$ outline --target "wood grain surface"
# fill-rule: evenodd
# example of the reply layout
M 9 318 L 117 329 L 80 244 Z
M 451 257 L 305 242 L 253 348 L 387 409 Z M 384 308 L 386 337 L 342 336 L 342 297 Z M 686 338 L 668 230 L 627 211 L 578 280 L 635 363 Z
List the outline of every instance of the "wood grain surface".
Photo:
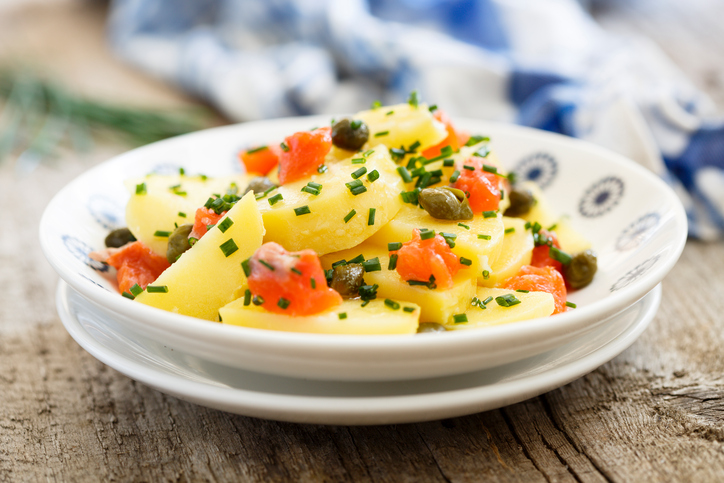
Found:
M 120 146 L 101 146 L 83 157 L 72 153 L 26 177 L 16 178 L 10 162 L 0 166 L 0 393 L 0 480 L 5 481 L 502 481 L 724 481 L 724 319 L 724 244 L 688 243 L 680 261 L 663 283 L 663 304 L 649 328 L 632 347 L 612 361 L 571 384 L 519 404 L 465 417 L 418 424 L 360 427 L 304 425 L 274 422 L 234 415 L 189 404 L 141 385 L 96 361 L 70 338 L 58 319 L 53 301 L 58 278 L 41 255 L 37 233 L 39 216 L 53 194 L 78 174 L 124 149 Z M 621 34 L 643 32 L 659 43 L 698 85 L 720 102 L 724 97 L 724 7 L 721 2 L 701 0 L 686 2 L 641 0 L 633 2 L 596 2 L 596 14 L 606 28 Z M 103 12 L 99 5 L 83 2 L 69 6 L 45 6 L 21 17 L 31 26 L 47 21 L 91 24 L 85 35 L 100 37 Z M 145 96 L 162 90 L 167 103 L 188 101 L 128 72 L 93 43 L 98 68 L 108 67 Z M 59 39 L 83 50 L 83 42 Z M 53 69 L 59 61 L 39 58 Z

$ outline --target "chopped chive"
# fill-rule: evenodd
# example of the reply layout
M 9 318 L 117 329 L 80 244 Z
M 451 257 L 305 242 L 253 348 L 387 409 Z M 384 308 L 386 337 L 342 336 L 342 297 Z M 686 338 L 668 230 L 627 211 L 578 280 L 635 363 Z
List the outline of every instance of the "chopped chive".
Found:
M 487 146 L 483 146 L 474 153 L 473 152 L 473 156 L 475 156 L 485 158 L 490 154 L 490 151 Z M 500 176 L 505 176 L 496 172 L 494 173 Z
M 403 307 L 403 311 L 409 313 L 411 313 L 415 311 L 415 309 L 414 307 L 406 306 L 407 307 Z
M 320 194 L 320 190 L 312 188 L 313 187 L 307 186 L 303 186 L 300 191 L 309 193 L 316 196 Z
M 344 259 L 340 260 L 337 260 L 339 261 L 332 263 L 331 267 L 334 268 L 335 268 L 338 266 L 343 266 L 347 264 L 347 261 Z
M 264 298 L 260 295 L 255 295 L 252 299 L 252 303 L 257 306 L 259 306 L 263 304 L 264 302 Z
M 531 227 L 532 232 L 534 233 L 538 233 L 542 228 L 542 226 L 536 220 Z
M 515 231 L 515 227 L 509 227 L 504 230 L 504 234 L 508 234 L 516 232 Z
M 249 277 L 251 273 L 250 259 L 247 259 L 243 261 L 242 260 L 241 265 L 242 267 L 246 277 Z
M 224 233 L 231 227 L 234 223 L 232 219 L 228 217 L 226 217 L 222 222 L 218 224 L 218 227 L 221 232 Z
M 453 154 L 453 150 L 451 146 L 446 146 L 442 148 L 440 152 L 441 154 L 435 157 L 427 159 L 425 158 L 421 158 L 425 161 L 423 161 L 423 165 L 426 165 L 431 163 L 448 157 Z
M 487 305 L 489 303 L 493 300 L 493 297 L 491 296 L 489 296 L 484 300 L 482 302 L 483 305 Z
M 364 308 L 366 306 L 370 303 L 370 300 L 364 300 L 360 306 L 360 307 Z
M 238 250 L 238 247 L 234 241 L 233 238 L 231 238 L 225 242 L 219 246 L 219 247 L 226 257 L 228 257 L 232 254 Z
M 145 182 L 141 183 L 136 185 L 135 195 L 143 195 L 147 194 L 147 187 Z
M 554 223 L 554 224 L 547 228 L 546 230 L 548 231 L 552 231 L 556 229 L 557 227 L 557 223 Z
M 408 104 L 417 109 L 419 101 L 418 98 L 418 94 L 416 90 L 413 90 L 410 94 L 408 100 Z
M 421 240 L 426 240 L 435 237 L 435 231 L 433 230 L 427 230 L 427 229 L 424 231 L 420 230 L 420 236 Z
M 348 264 L 357 263 L 361 263 L 366 260 L 363 254 L 359 254 L 359 255 L 347 261 Z
M 357 179 L 367 173 L 367 169 L 366 167 L 362 167 L 351 173 L 351 177 L 354 179 Z
M 470 139 L 466 142 L 465 146 L 469 146 L 467 147 L 473 146 L 482 142 L 486 142 L 490 141 L 490 138 L 486 136 L 475 135 L 470 137 Z
M 531 222 L 529 221 L 527 221 L 524 226 L 524 229 L 527 230 L 531 228 Z
M 458 227 L 459 226 L 466 229 L 466 230 L 470 230 L 470 226 L 467 225 L 462 223 L 458 223 Z
M 501 296 L 496 297 L 495 300 L 498 305 L 502 307 L 510 307 L 521 303 L 522 302 L 512 294 L 506 294 Z
M 380 271 L 381 269 L 381 265 L 378 257 L 377 257 L 367 260 L 366 260 L 361 263 L 366 272 Z
M 312 289 L 316 289 L 316 280 L 312 277 L 310 277 L 310 285 Z
M 143 288 L 142 288 L 136 283 L 129 289 L 132 295 L 137 296 L 141 293 L 143 292 Z
M 290 150 L 289 146 L 284 142 L 283 142 L 279 144 L 281 148 L 284 152 L 289 152 Z
M 243 305 L 245 306 L 249 306 L 251 302 L 251 292 L 248 288 L 247 290 L 246 288 L 244 296 L 244 300 Z
M 349 189 L 351 190 L 358 187 L 363 186 L 363 182 L 362 181 L 357 179 L 350 182 L 345 183 L 345 186 Z
M 505 199 L 505 192 L 502 188 L 500 191 L 500 199 L 501 201 Z
M 356 210 L 352 209 L 344 218 L 344 222 L 347 223 L 355 216 L 356 212 Z
M 374 137 L 380 137 L 385 136 L 389 134 L 389 131 L 383 131 L 374 134 Z
M 388 268 L 388 270 L 395 270 L 398 258 L 398 255 L 396 254 L 392 254 L 389 259 Z
M 454 315 L 453 316 L 453 320 L 455 324 L 468 322 L 468 320 L 466 314 L 456 314 Z
M 347 313 L 345 312 L 341 312 L 343 313 L 338 313 L 338 319 L 341 320 L 347 319 Z
M 286 310 L 289 306 L 291 302 L 289 300 L 282 297 L 281 296 L 278 300 L 277 305 L 278 306 L 284 310 Z
M 275 204 L 283 200 L 283 195 L 280 193 L 277 194 L 269 198 L 268 201 L 269 205 L 273 206 Z
M 474 171 L 476 167 L 468 165 L 464 165 L 463 168 L 467 170 Z
M 178 184 L 171 186 L 167 189 L 174 191 L 179 190 L 177 189 L 181 188 L 181 184 Z
M 497 167 L 488 165 L 487 164 L 483 164 L 483 171 L 495 174 L 497 174 Z
M 208 178 L 208 176 L 203 174 L 199 174 L 199 178 L 203 181 L 206 181 Z
M 374 149 L 370 149 L 362 153 L 362 156 L 367 157 L 371 154 L 374 153 Z
M 388 243 L 388 251 L 393 251 L 398 250 L 402 247 L 402 243 L 400 242 L 392 242 Z
M 406 152 L 411 153 L 415 153 L 418 148 L 419 148 L 421 144 L 419 140 L 417 140 L 413 143 L 412 143 L 406 151 Z
M 529 290 L 517 289 L 516 288 L 516 292 L 525 293 L 530 293 L 530 291 Z
M 393 310 L 397 310 L 400 308 L 400 304 L 397 302 L 390 299 L 385 299 L 384 302 L 385 305 Z
M 264 260 L 263 259 L 259 259 L 258 261 L 267 268 L 271 271 L 275 271 L 275 267 L 270 264 Z
M 492 237 L 489 235 L 482 234 L 478 234 L 477 237 L 478 239 L 491 240 Z
M 398 166 L 397 171 L 402 178 L 405 183 L 408 183 L 412 181 L 412 178 L 408 170 L 403 166 Z
M 174 228 L 178 228 L 178 225 L 175 221 L 174 224 Z
M 489 211 L 485 211 L 482 213 L 484 218 L 489 218 L 496 217 L 497 215 L 497 211 L 491 210 Z
M 178 212 L 178 216 L 181 217 L 185 218 L 187 217 L 186 213 L 182 212 Z
M 350 190 L 351 193 L 355 196 L 356 196 L 367 191 L 367 188 L 364 186 L 358 186 Z
M 179 170 L 179 174 L 180 176 L 184 176 L 185 174 L 185 169 L 182 167 L 180 167 Z
M 131 300 L 134 300 L 135 298 L 135 296 L 128 292 L 124 291 L 123 293 L 122 291 L 122 296 Z
M 317 172 L 321 174 L 327 172 L 328 169 L 326 165 L 322 164 L 317 168 Z
M 443 166 L 446 167 L 450 167 L 454 166 L 454 161 L 451 157 L 450 159 L 445 159 L 443 162 Z
M 350 127 L 354 130 L 356 130 L 360 128 L 362 124 L 362 121 L 360 120 L 352 120 L 350 123 Z
M 457 181 L 460 175 L 460 171 L 456 170 L 455 170 L 449 179 L 450 182 L 453 183 Z
M 157 237 L 161 237 L 168 238 L 171 234 L 171 232 L 169 231 L 164 231 L 158 230 L 154 232 L 154 236 Z
M 374 170 L 367 174 L 367 177 L 368 181 L 373 182 L 377 180 L 380 176 L 379 172 L 376 170 Z
M 460 260 L 460 264 L 468 266 L 471 266 L 473 261 L 464 257 L 460 257 L 459 262 Z
M 353 158 L 351 161 L 352 164 L 364 164 L 366 163 L 366 159 L 364 158 Z
M 195 245 L 195 244 L 198 240 L 197 238 L 193 237 L 189 237 L 189 245 L 191 246 Z
M 394 114 L 394 110 L 391 110 L 389 111 L 384 115 L 389 116 L 393 114 Z
M 217 225 L 214 224 L 210 224 L 212 225 L 206 225 L 207 231 L 209 231 Z
M 551 258 L 560 262 L 564 265 L 570 264 L 573 258 L 567 253 L 559 249 L 552 245 L 549 250 L 549 255 Z
M 458 234 L 445 232 L 440 232 L 440 235 L 446 238 L 456 239 Z
M 490 273 L 488 270 L 483 270 L 482 274 L 484 279 L 489 279 Z
M 374 225 L 375 221 L 376 208 L 371 208 L 369 209 L 368 222 L 368 226 L 370 226 Z
M 268 149 L 268 146 L 264 145 L 246 151 L 247 154 L 252 154 Z
M 438 108 L 439 107 L 435 104 L 432 105 L 428 107 L 430 108 L 428 108 L 430 112 L 433 112 L 437 110 Z
M 166 285 L 160 286 L 156 286 L 148 285 L 145 290 L 149 293 L 168 293 L 169 291 L 168 287 Z
M 568 307 L 572 308 L 576 308 L 577 306 L 576 304 L 568 301 L 566 301 L 565 305 Z
M 297 274 L 298 275 L 302 275 L 302 272 L 298 269 L 296 267 L 292 267 L 291 270 L 292 272 Z
M 295 215 L 299 216 L 312 213 L 311 212 L 311 211 L 307 205 L 304 205 L 304 206 L 297 208 L 294 209 Z

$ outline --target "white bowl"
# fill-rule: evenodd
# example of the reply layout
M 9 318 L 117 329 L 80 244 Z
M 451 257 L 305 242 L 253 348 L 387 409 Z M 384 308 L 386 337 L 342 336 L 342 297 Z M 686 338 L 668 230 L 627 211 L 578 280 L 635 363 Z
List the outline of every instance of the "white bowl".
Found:
M 578 308 L 556 316 L 483 329 L 415 336 L 348 336 L 287 333 L 230 326 L 170 313 L 136 303 L 120 296 L 109 268 L 88 258 L 89 251 L 101 248 L 108 230 L 124 225 L 124 206 L 129 196 L 123 186 L 123 179 L 184 166 L 187 172 L 217 175 L 240 169 L 235 154 L 244 146 L 277 141 L 292 132 L 328 123 L 329 118 L 318 116 L 249 123 L 207 130 L 156 143 L 125 153 L 83 174 L 58 193 L 47 207 L 40 224 L 40 241 L 46 256 L 61 278 L 99 308 L 108 318 L 167 346 L 207 360 L 234 367 L 285 376 L 338 380 L 387 380 L 423 378 L 455 374 L 497 366 L 539 354 L 580 337 L 609 320 L 653 289 L 676 263 L 686 241 L 687 227 L 685 212 L 674 192 L 656 176 L 624 157 L 582 141 L 522 127 L 465 119 L 456 123 L 466 130 L 490 136 L 502 163 L 521 177 L 538 181 L 555 209 L 570 216 L 573 225 L 590 239 L 599 256 L 599 270 L 591 286 L 569 295 Z

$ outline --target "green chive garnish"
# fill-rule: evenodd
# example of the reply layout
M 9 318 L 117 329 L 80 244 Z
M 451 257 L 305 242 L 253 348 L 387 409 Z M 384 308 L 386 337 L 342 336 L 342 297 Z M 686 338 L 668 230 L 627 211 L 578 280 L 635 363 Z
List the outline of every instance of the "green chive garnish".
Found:
M 282 200 L 283 200 L 283 197 L 281 193 L 279 193 L 269 198 L 268 201 L 269 205 L 273 206 L 273 205 Z
M 361 263 L 366 272 L 380 271 L 381 269 L 381 265 L 378 257 L 377 257 L 367 260 L 366 260 Z
M 530 291 L 529 290 L 517 289 L 516 288 L 516 292 L 523 293 L 530 293 Z
M 398 250 L 402 247 L 402 243 L 400 242 L 392 242 L 388 243 L 388 251 L 393 251 Z
M 326 165 L 322 164 L 317 168 L 317 172 L 321 174 L 327 172 L 328 169 Z
M 398 255 L 396 254 L 392 254 L 390 257 L 388 265 L 388 270 L 395 270 L 398 258 Z
M 347 223 L 355 216 L 356 212 L 356 210 L 352 209 L 344 218 L 344 222 Z
M 312 277 L 310 277 L 310 285 L 312 289 L 316 289 L 316 280 Z
M 551 246 L 549 250 L 549 255 L 551 258 L 560 262 L 564 265 L 568 265 L 572 261 L 572 257 L 567 253 L 555 247 L 556 246 Z
M 149 293 L 168 293 L 169 291 L 168 287 L 164 285 L 162 286 L 156 286 L 148 285 L 145 290 Z
M 576 308 L 577 306 L 576 304 L 568 301 L 564 304 L 568 307 L 572 308 Z
M 122 296 L 131 300 L 133 300 L 136 298 L 131 293 L 124 291 L 123 293 L 122 291 Z
M 421 230 L 420 232 L 420 236 L 421 240 L 426 240 L 435 237 L 435 231 L 433 230 L 428 230 L 426 229 L 425 231 Z
M 458 223 L 458 227 L 459 226 L 466 229 L 466 230 L 470 230 L 470 226 L 467 225 L 462 223 Z
M 478 239 L 491 240 L 492 237 L 490 235 L 478 234 L 477 237 Z
M 145 182 L 141 183 L 136 185 L 136 189 L 135 191 L 136 195 L 143 195 L 147 194 L 147 187 Z
M 372 104 L 371 108 L 374 109 L 376 109 L 382 106 L 382 104 L 379 100 L 375 100 Z
M 412 181 L 412 178 L 408 170 L 403 166 L 398 166 L 397 171 L 402 178 L 405 183 L 408 183 Z
M 277 306 L 285 310 L 289 307 L 290 303 L 290 301 L 289 300 L 282 297 L 281 297 L 278 299 Z
M 484 300 L 482 302 L 483 305 L 487 305 L 489 303 L 493 300 L 493 297 L 491 296 L 489 296 Z
M 233 239 L 230 239 L 225 242 L 219 246 L 219 247 L 226 257 L 228 257 L 232 254 L 238 250 L 238 246 L 236 244 Z
M 515 231 L 515 227 L 505 228 L 504 233 L 507 234 L 514 233 Z
M 345 312 L 341 313 L 338 313 L 338 317 L 340 321 L 341 320 L 347 319 L 347 313 Z
M 352 164 L 364 164 L 366 163 L 366 159 L 364 158 L 353 158 L 351 161 Z
M 185 218 L 187 217 L 186 213 L 182 212 L 178 212 L 178 216 L 181 217 Z
M 367 174 L 367 177 L 368 181 L 373 182 L 377 180 L 380 176 L 379 172 L 376 170 L 374 170 Z
M 456 182 L 458 179 L 460 175 L 460 171 L 456 170 L 455 170 L 451 176 L 449 180 L 452 183 Z
M 298 269 L 296 267 L 292 267 L 291 270 L 292 272 L 297 274 L 298 275 L 302 275 L 302 272 Z
M 467 170 L 474 171 L 475 169 L 475 167 L 468 165 L 464 165 L 463 168 Z
M 464 257 L 460 257 L 459 262 L 460 260 L 460 264 L 468 266 L 471 266 L 473 261 Z
M 249 306 L 251 302 L 251 291 L 248 289 L 245 290 L 244 299 L 244 303 L 243 301 L 244 306 Z
M 358 186 L 350 190 L 351 193 L 355 196 L 356 196 L 367 191 L 367 188 L 364 186 Z
M 390 299 L 385 299 L 384 302 L 385 305 L 393 310 L 397 310 L 400 308 L 400 304 L 397 302 Z
M 456 314 L 454 315 L 453 316 L 453 320 L 455 324 L 468 322 L 468 320 L 466 314 Z
M 488 279 L 490 275 L 490 272 L 487 270 L 483 270 L 482 274 L 484 279 Z
M 171 234 L 171 232 L 169 231 L 164 231 L 158 230 L 154 232 L 154 236 L 157 237 L 161 237 L 168 238 Z
M 389 111 L 384 115 L 389 116 L 393 114 L 394 114 L 394 110 L 391 110 Z
M 492 166 L 484 164 L 483 167 L 483 171 L 495 174 L 497 174 L 497 167 Z
M 368 220 L 368 226 L 370 226 L 374 225 L 375 220 L 376 208 L 371 208 L 369 209 Z
M 366 167 L 362 167 L 358 169 L 351 173 L 351 177 L 354 179 L 357 179 L 367 173 L 367 169 Z
M 359 255 L 347 261 L 348 264 L 357 263 L 361 263 L 366 260 L 363 254 L 359 254 Z
M 249 277 L 251 273 L 250 259 L 247 259 L 243 261 L 242 260 L 241 265 L 242 267 L 246 277 Z
M 500 199 L 502 202 L 505 198 L 505 192 L 502 188 L 500 191 Z
M 284 152 L 289 152 L 290 150 L 289 146 L 284 142 L 283 142 L 279 144 L 281 148 Z
M 389 134 L 389 131 L 383 131 L 374 134 L 374 137 L 380 137 L 385 136 Z
M 485 211 L 482 213 L 484 218 L 489 218 L 496 217 L 497 215 L 497 211 L 491 210 L 489 211 Z
M 521 303 L 522 302 L 512 294 L 506 294 L 495 298 L 497 304 L 502 307 L 510 307 Z
M 270 264 L 264 260 L 260 259 L 258 261 L 267 268 L 271 271 L 275 271 L 275 268 Z
M 218 227 L 221 232 L 224 233 L 231 227 L 234 223 L 232 219 L 228 217 L 226 217 L 222 222 L 218 224 Z
M 299 216 L 312 213 L 311 212 L 311 211 L 307 205 L 304 205 L 304 206 L 297 208 L 294 209 L 295 215 Z
M 403 311 L 406 312 L 411 313 L 415 311 L 415 308 L 413 307 L 407 306 L 403 308 Z
M 257 306 L 259 306 L 263 304 L 264 302 L 264 298 L 260 295 L 255 295 L 252 300 L 252 303 Z
M 443 166 L 446 167 L 450 167 L 454 166 L 454 160 L 452 159 L 445 159 L 443 162 Z
M 143 292 L 143 288 L 142 288 L 136 283 L 129 289 L 132 295 L 137 296 L 141 293 Z
M 248 153 L 246 154 L 251 154 L 262 151 L 268 149 L 268 146 L 264 145 L 245 151 Z
M 417 109 L 419 101 L 418 98 L 418 94 L 416 90 L 413 90 L 410 94 L 408 100 L 408 104 Z

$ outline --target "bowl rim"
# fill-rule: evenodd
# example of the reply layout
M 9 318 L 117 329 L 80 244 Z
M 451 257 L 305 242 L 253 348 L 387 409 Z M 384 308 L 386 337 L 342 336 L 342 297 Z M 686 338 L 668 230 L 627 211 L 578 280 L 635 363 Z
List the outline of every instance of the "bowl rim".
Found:
M 685 211 L 677 195 L 662 179 L 633 161 L 617 153 L 585 141 L 554 133 L 517 125 L 470 118 L 457 118 L 460 125 L 487 125 L 498 132 L 507 131 L 511 133 L 604 157 L 619 168 L 634 172 L 636 178 L 643 178 L 657 186 L 657 193 L 670 201 L 674 222 L 681 225 L 672 247 L 659 262 L 631 284 L 595 302 L 553 317 L 539 318 L 475 330 L 451 331 L 436 337 L 413 337 L 409 335 L 363 335 L 315 334 L 275 331 L 222 324 L 178 314 L 139 304 L 98 286 L 64 264 L 58 248 L 52 244 L 49 230 L 50 218 L 56 207 L 77 186 L 81 186 L 111 165 L 123 163 L 126 159 L 176 142 L 228 131 L 262 128 L 266 125 L 327 120 L 330 116 L 320 115 L 257 121 L 207 129 L 164 140 L 124 152 L 82 173 L 56 193 L 45 209 L 39 224 L 39 235 L 41 246 L 47 260 L 63 280 L 89 300 L 123 316 L 152 325 L 155 329 L 172 332 L 185 337 L 203 337 L 258 350 L 316 351 L 321 349 L 334 352 L 363 351 L 375 353 L 384 352 L 391 348 L 399 351 L 438 350 L 473 348 L 518 338 L 533 339 L 565 331 L 577 330 L 591 322 L 608 318 L 639 300 L 657 285 L 672 268 L 683 250 L 687 237 L 687 219 Z

